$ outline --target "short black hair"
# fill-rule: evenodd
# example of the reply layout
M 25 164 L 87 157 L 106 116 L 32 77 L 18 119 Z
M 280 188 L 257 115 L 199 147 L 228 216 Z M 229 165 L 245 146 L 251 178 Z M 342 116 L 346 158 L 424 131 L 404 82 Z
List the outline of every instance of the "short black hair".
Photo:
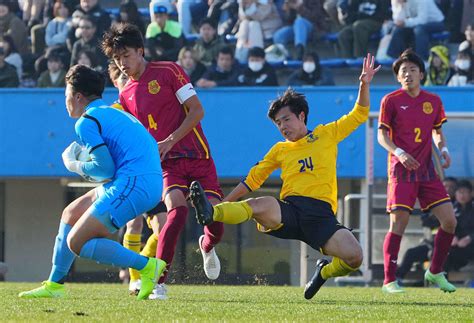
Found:
M 462 188 L 463 188 L 467 189 L 472 192 L 473 188 L 471 182 L 467 180 L 462 180 L 457 183 L 456 191 Z
M 142 34 L 136 25 L 126 23 L 114 24 L 104 35 L 101 46 L 104 53 L 107 57 L 112 58 L 114 54 L 123 50 L 127 47 L 133 48 L 135 49 L 144 48 L 144 40 Z
M 279 97 L 270 103 L 270 107 L 267 114 L 269 118 L 273 121 L 275 121 L 275 117 L 278 112 L 283 108 L 288 106 L 291 112 L 298 116 L 299 116 L 302 111 L 305 115 L 304 122 L 306 125 L 309 112 L 309 107 L 305 95 L 301 93 L 296 92 L 290 87 Z
M 265 53 L 264 49 L 263 49 L 259 47 L 253 47 L 249 49 L 248 53 L 248 57 L 256 57 L 265 58 Z
M 86 21 L 90 22 L 93 26 L 93 27 L 97 28 L 98 23 L 98 19 L 95 16 L 87 14 L 80 18 L 80 21 Z
M 73 93 L 80 93 L 87 97 L 101 97 L 104 90 L 105 84 L 105 78 L 103 74 L 91 68 L 84 65 L 73 65 L 69 70 L 66 75 L 65 79 L 67 84 L 71 85 Z
M 420 71 L 420 72 L 425 73 L 425 66 L 423 61 L 421 57 L 414 51 L 410 48 L 404 51 L 397 60 L 395 60 L 394 64 L 393 62 L 392 69 L 395 75 L 399 75 L 398 74 L 400 67 L 403 63 L 410 62 L 418 66 Z
M 223 48 L 222 46 L 218 52 L 218 56 L 220 54 L 230 55 L 232 58 L 234 55 L 234 53 L 231 47 L 229 46 L 223 46 Z
M 199 28 L 206 24 L 210 25 L 213 29 L 217 29 L 217 24 L 215 20 L 211 18 L 206 17 L 202 19 L 199 24 Z
M 458 183 L 458 180 L 454 177 L 448 176 L 444 178 L 443 181 L 450 181 L 456 184 Z

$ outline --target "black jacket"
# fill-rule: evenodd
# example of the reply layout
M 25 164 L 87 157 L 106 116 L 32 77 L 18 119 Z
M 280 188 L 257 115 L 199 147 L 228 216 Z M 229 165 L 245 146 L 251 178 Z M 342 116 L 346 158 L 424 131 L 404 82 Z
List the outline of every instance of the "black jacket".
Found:
M 278 82 L 277 79 L 276 74 L 272 66 L 266 62 L 261 70 L 257 72 L 253 72 L 250 68 L 246 67 L 244 71 L 237 77 L 238 85 L 245 86 L 278 86 Z

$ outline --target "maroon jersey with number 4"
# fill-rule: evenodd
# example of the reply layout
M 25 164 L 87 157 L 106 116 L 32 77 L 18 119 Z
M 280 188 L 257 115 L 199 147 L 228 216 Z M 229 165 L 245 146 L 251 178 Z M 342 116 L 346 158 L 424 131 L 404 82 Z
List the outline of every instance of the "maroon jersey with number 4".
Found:
M 189 78 L 179 65 L 173 62 L 149 62 L 139 80 L 130 79 L 120 94 L 120 101 L 124 109 L 136 117 L 147 129 L 157 142 L 165 139 L 180 126 L 188 113 L 188 109 L 184 103 L 189 98 L 197 94 L 190 82 Z M 186 158 L 209 159 L 210 155 L 208 142 L 199 123 L 196 127 L 171 148 L 163 160 L 174 158 Z
M 382 99 L 379 120 L 379 128 L 383 128 L 387 129 L 394 144 L 412 156 L 420 163 L 420 167 L 413 171 L 409 171 L 401 164 L 395 155 L 389 153 L 388 162 L 388 174 L 389 182 L 412 182 L 429 181 L 438 179 L 432 159 L 432 131 L 441 127 L 446 120 L 444 109 L 440 98 L 436 95 L 423 90 L 414 98 L 408 95 L 402 88 L 398 90 L 388 94 Z

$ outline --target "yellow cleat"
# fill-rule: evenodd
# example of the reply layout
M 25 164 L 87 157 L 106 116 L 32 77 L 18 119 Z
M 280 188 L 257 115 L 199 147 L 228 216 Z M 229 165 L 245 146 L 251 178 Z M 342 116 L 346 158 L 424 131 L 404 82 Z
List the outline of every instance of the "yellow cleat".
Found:
M 50 281 L 42 281 L 42 286 L 32 290 L 19 293 L 19 298 L 61 298 L 66 296 L 65 288 L 63 284 L 58 283 Z
M 139 292 L 136 298 L 141 300 L 148 299 L 148 297 L 152 292 L 158 280 L 162 275 L 166 267 L 166 262 L 160 259 L 153 258 L 149 258 L 149 259 L 146 265 L 143 269 L 139 271 L 141 276 L 141 287 Z

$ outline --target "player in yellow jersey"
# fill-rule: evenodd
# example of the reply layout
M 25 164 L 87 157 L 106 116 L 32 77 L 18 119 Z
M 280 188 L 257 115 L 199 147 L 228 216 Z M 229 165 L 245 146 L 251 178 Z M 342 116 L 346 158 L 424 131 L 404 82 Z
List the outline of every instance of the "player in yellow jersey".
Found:
M 126 230 L 123 239 L 123 245 L 124 247 L 147 257 L 155 257 L 159 231 L 166 221 L 167 210 L 164 203 L 160 202 L 157 207 L 147 212 L 147 222 L 153 231 L 153 233 L 148 239 L 146 244 L 141 251 L 141 238 L 143 227 L 143 221 L 142 217 L 138 217 L 128 222 L 126 226 Z M 128 76 L 121 72 L 113 60 L 109 63 L 108 70 L 109 76 L 113 84 L 118 90 L 120 92 L 128 81 Z M 137 295 L 139 292 L 141 286 L 140 275 L 137 270 L 128 268 L 130 278 L 129 285 L 129 290 L 130 294 Z M 123 110 L 119 100 L 116 100 L 111 106 L 119 110 Z M 156 299 L 160 298 L 155 288 L 148 298 L 152 299 Z
M 280 238 L 301 240 L 326 255 L 333 257 L 331 263 L 324 259 L 317 260 L 315 273 L 306 285 L 304 297 L 311 300 L 328 278 L 346 275 L 358 269 L 362 262 L 363 257 L 361 247 L 352 233 L 337 221 L 335 216 L 337 205 L 337 183 L 336 174 L 337 144 L 349 135 L 368 119 L 370 102 L 369 87 L 373 77 L 380 67 L 374 68 L 374 57 L 368 54 L 364 61 L 360 81 L 358 98 L 353 110 L 336 121 L 325 125 L 320 125 L 311 131 L 307 129 L 308 105 L 305 96 L 290 89 L 270 104 L 268 115 L 286 140 L 275 144 L 260 162 L 253 167 L 246 178 L 225 198 L 225 202 L 212 207 L 199 183 L 193 182 L 190 188 L 190 196 L 196 211 L 196 216 L 200 224 L 206 225 L 215 221 L 231 224 L 237 224 L 252 219 L 256 221 L 258 231 Z M 273 171 L 281 168 L 282 187 L 279 199 L 268 196 L 248 199 L 240 202 L 233 202 L 259 188 Z

